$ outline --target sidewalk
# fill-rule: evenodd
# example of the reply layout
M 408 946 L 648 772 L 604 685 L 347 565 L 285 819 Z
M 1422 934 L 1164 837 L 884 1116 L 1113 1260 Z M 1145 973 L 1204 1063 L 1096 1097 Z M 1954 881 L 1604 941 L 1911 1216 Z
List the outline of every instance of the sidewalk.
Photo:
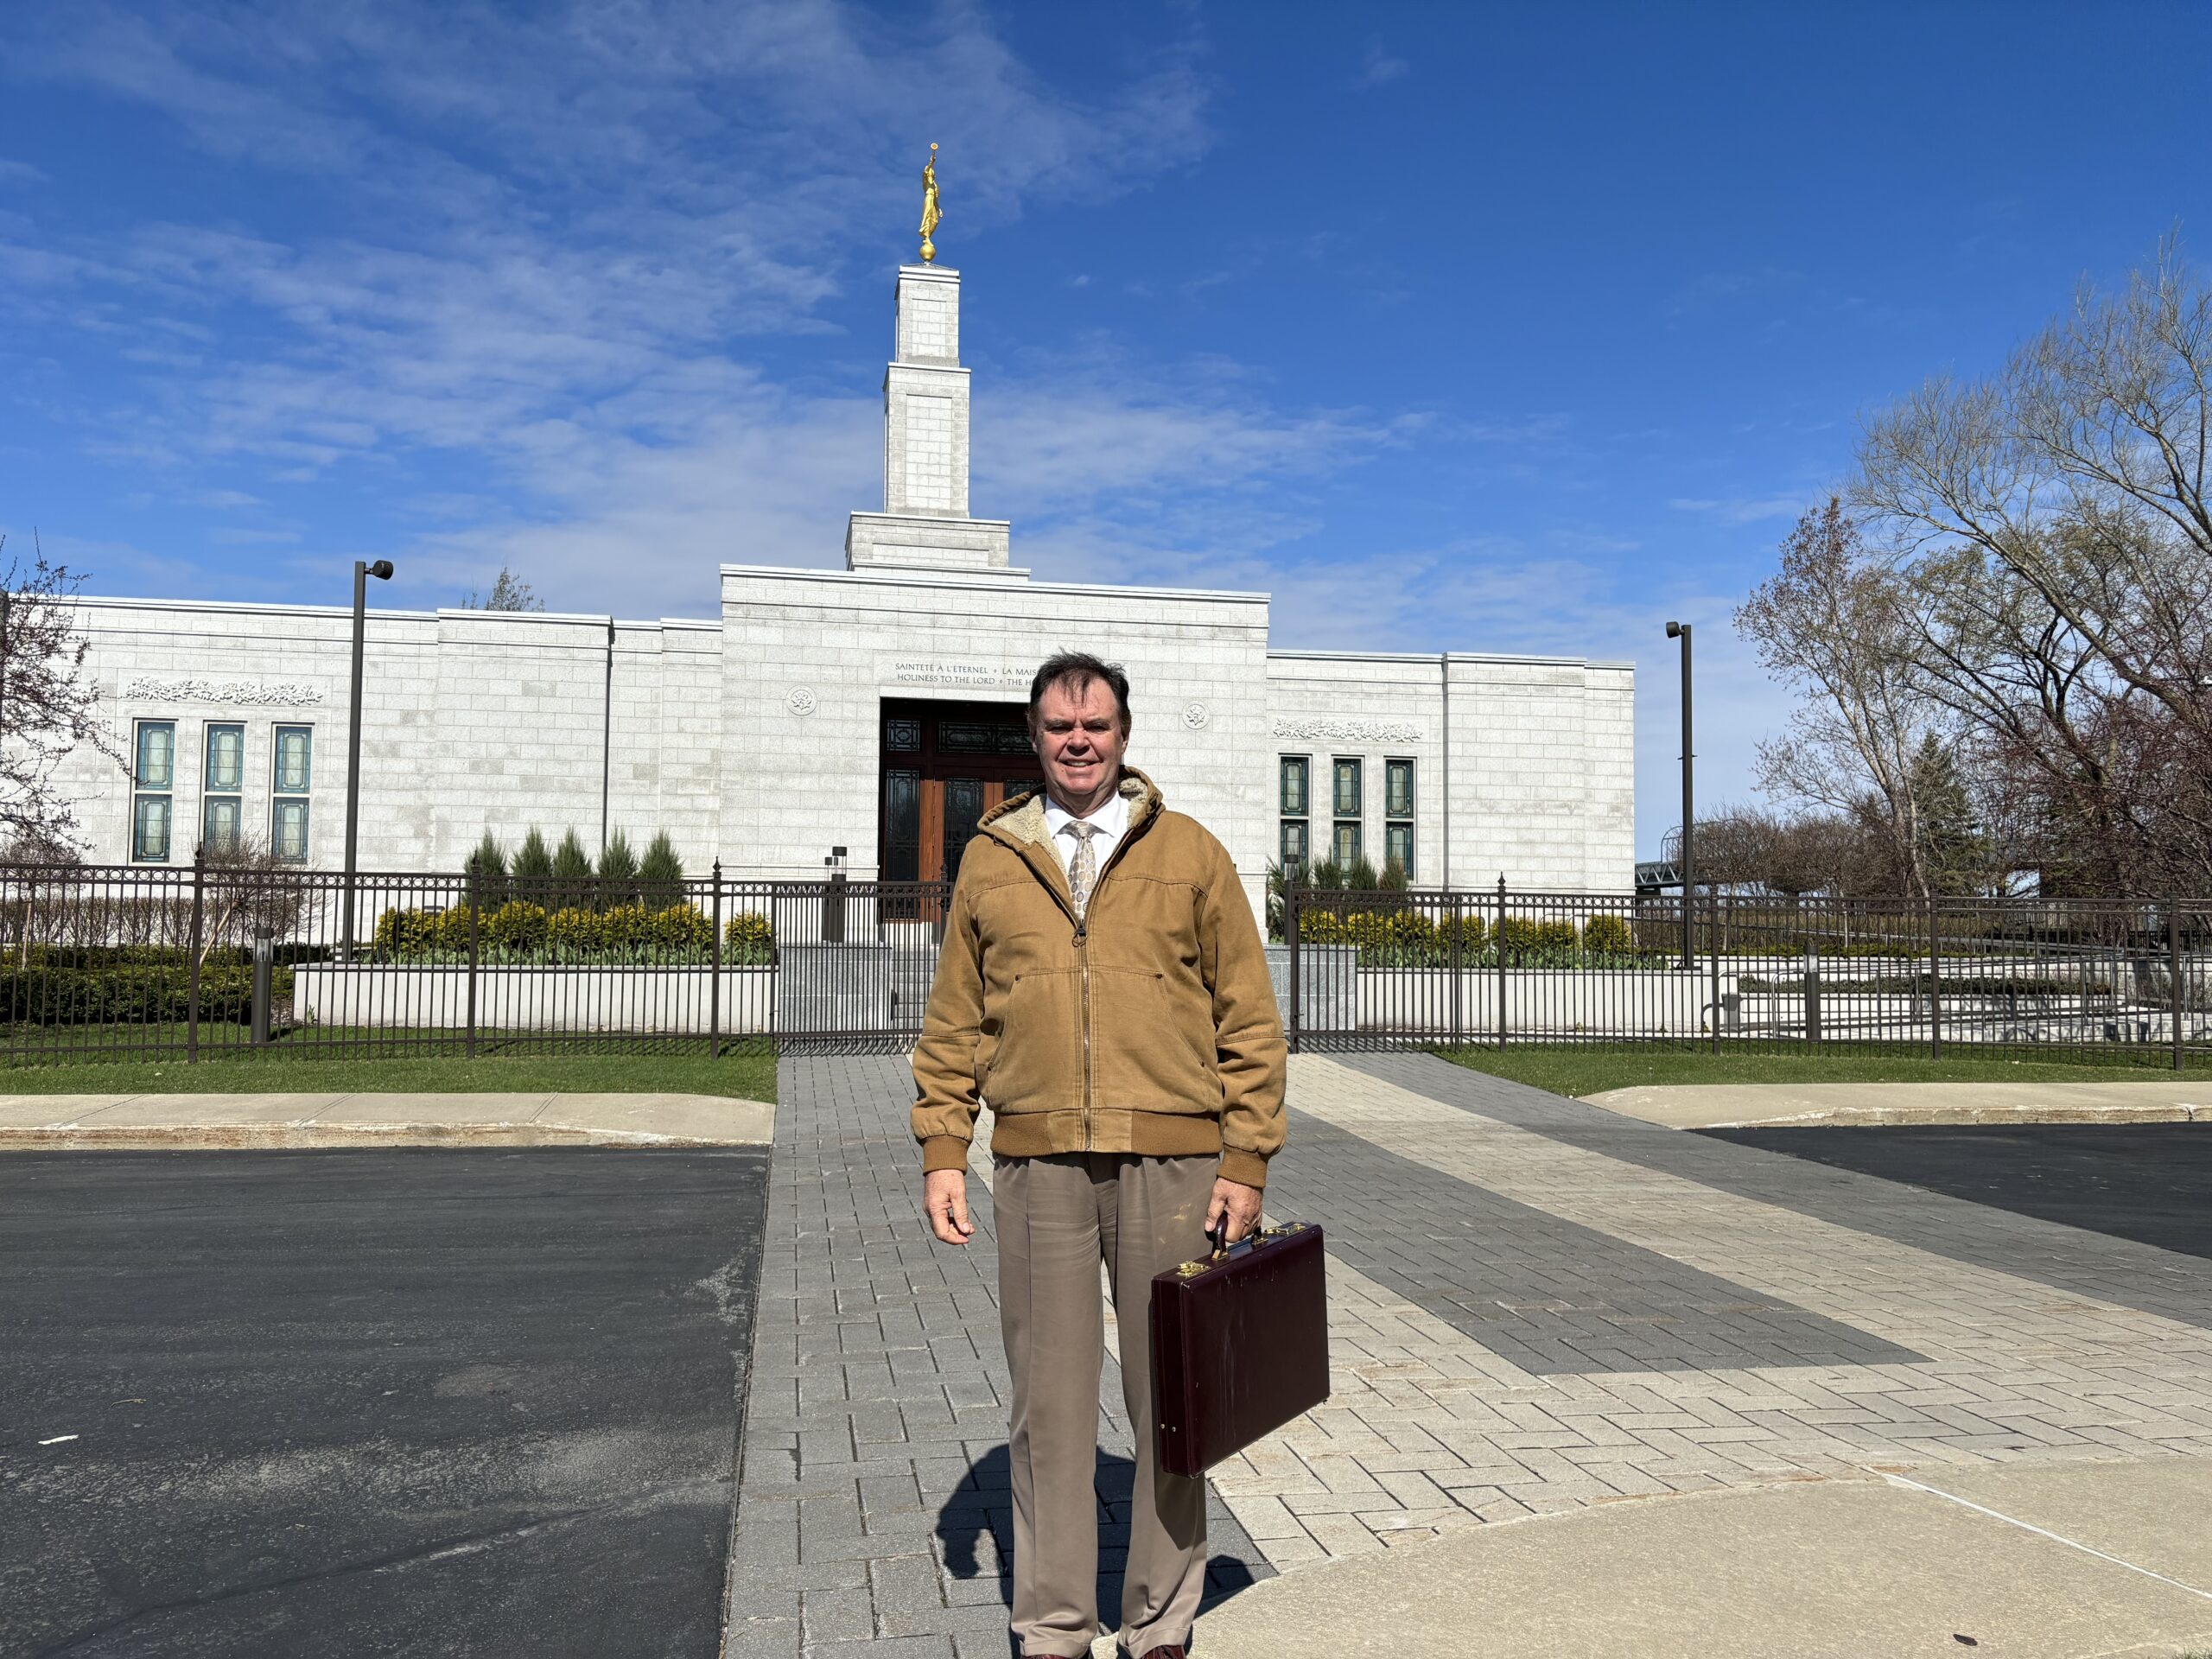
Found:
M 1797 1126 L 1812 1127 L 2052 1123 L 2212 1122 L 2212 1084 L 2164 1081 L 2063 1082 L 1849 1083 L 1808 1084 L 1697 1084 L 1628 1087 L 1586 1096 L 1591 1103 L 1644 1122 L 1679 1129 Z
M 2212 1628 L 2212 1565 L 2190 1551 L 2212 1507 L 2212 1275 L 2199 1259 L 1660 1126 L 1412 1053 L 1293 1059 L 1289 1148 L 1270 1178 L 1269 1216 L 1323 1222 L 1331 1251 L 1332 1399 L 1212 1472 L 1213 1592 L 1199 1624 L 1199 1653 L 1779 1654 L 1871 1659 L 1926 1651 L 2019 1654 L 2174 1653 Z M 728 1655 L 1004 1654 L 1004 1412 L 988 1191 L 970 1181 L 979 1233 L 965 1251 L 935 1246 L 922 1231 L 899 1059 L 785 1062 L 726 1645 Z M 1103 1605 L 1110 1620 L 1128 1468 L 1111 1364 L 1102 1383 Z M 1891 1479 L 1897 1476 L 1986 1504 L 2122 1559 L 2110 1562 Z
M 1428 1544 L 1300 1571 L 1262 1585 L 1224 1607 L 1205 1627 L 1206 1659 L 1274 1659 L 1286 1655 L 1482 1654 L 1487 1659 L 1803 1659 L 1804 1656 L 1872 1656 L 1885 1659 L 1977 1652 L 2015 1659 L 2084 1659 L 2092 1655 L 2173 1656 L 2212 1643 L 2212 1535 L 2204 1521 L 2212 1491 L 2212 1465 L 2193 1459 L 2055 1468 L 1950 1470 L 1918 1480 L 1857 1478 L 1643 1500 L 1452 1534 Z
M 0 1151 L 40 1149 L 283 1148 L 416 1145 L 674 1147 L 766 1143 L 773 1138 L 774 1106 L 764 1103 L 690 1094 L 558 1093 L 393 1094 L 360 1093 L 181 1093 L 134 1095 L 0 1095 Z

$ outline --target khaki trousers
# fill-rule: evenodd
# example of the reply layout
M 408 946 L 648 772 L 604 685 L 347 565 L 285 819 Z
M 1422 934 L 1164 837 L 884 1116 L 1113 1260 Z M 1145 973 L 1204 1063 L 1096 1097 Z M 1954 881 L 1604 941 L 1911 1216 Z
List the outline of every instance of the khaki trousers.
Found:
M 1100 1262 L 1111 1272 L 1126 1408 L 1135 1444 L 1135 1466 L 1122 1611 L 1121 1643 L 1132 1655 L 1188 1640 L 1204 1588 L 1206 1561 L 1205 1480 L 1156 1472 L 1149 1346 L 1149 1290 L 1152 1275 L 1206 1253 L 1205 1216 L 1218 1163 L 1215 1157 L 1147 1158 L 1116 1153 L 996 1159 L 992 1192 L 998 1237 L 1002 1333 L 1014 1389 L 1009 1439 L 1014 1526 L 1013 1630 L 1024 1656 L 1086 1656 L 1097 1629 L 1096 1459 L 1103 1338 Z

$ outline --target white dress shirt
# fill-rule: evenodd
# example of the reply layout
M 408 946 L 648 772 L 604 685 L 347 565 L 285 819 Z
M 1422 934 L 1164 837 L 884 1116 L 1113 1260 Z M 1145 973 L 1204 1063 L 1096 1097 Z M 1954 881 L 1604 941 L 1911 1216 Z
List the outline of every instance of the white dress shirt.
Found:
M 1096 826 L 1099 832 L 1092 837 L 1096 868 L 1102 874 L 1128 825 L 1129 799 L 1117 790 L 1084 821 Z M 1048 793 L 1043 811 L 1054 850 L 1065 873 L 1077 841 L 1068 827 L 1079 820 L 1052 800 Z

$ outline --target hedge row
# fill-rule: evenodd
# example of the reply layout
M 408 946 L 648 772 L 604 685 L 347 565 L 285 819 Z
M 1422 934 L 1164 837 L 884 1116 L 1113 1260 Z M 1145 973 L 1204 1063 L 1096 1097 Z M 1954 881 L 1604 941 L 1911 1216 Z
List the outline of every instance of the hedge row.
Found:
M 621 905 L 598 911 L 575 906 L 550 910 L 528 901 L 512 899 L 481 915 L 475 923 L 480 958 L 505 963 L 612 963 L 706 960 L 713 945 L 713 923 L 696 906 L 685 901 L 653 911 L 642 905 Z M 473 908 L 463 904 L 440 912 L 388 908 L 379 918 L 372 942 L 380 954 L 392 960 L 466 960 L 470 943 Z M 773 928 L 767 917 L 750 911 L 732 916 L 724 928 L 724 961 L 734 965 L 760 965 L 772 959 Z
M 191 1004 L 188 966 L 127 966 L 92 970 L 67 968 L 32 968 L 0 974 L 0 1018 L 11 1022 L 54 1026 L 92 1024 L 147 1024 L 188 1020 Z M 200 1017 L 207 1020 L 244 1023 L 251 1019 L 251 970 L 225 963 L 203 968 L 200 982 Z M 283 1002 L 293 995 L 293 969 L 277 966 L 271 970 L 272 1000 Z
M 1640 957 L 1630 924 L 1610 914 L 1592 917 L 1579 928 L 1573 921 L 1507 915 L 1494 926 L 1477 912 L 1440 919 L 1416 909 L 1339 912 L 1319 906 L 1300 912 L 1299 935 L 1304 944 L 1357 946 L 1361 965 L 1384 967 L 1449 966 L 1456 947 L 1462 967 L 1494 965 L 1500 947 L 1510 963 L 1528 967 L 1635 965 Z

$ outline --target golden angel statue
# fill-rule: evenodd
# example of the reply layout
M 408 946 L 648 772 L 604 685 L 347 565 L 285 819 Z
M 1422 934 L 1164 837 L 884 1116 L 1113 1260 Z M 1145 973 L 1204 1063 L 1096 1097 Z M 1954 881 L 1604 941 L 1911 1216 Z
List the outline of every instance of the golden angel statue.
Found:
M 933 143 L 930 145 L 931 155 L 923 171 L 924 200 L 919 230 L 923 239 L 919 252 L 924 264 L 932 263 L 936 250 L 931 235 L 942 221 L 939 194 L 934 168 L 938 144 Z

